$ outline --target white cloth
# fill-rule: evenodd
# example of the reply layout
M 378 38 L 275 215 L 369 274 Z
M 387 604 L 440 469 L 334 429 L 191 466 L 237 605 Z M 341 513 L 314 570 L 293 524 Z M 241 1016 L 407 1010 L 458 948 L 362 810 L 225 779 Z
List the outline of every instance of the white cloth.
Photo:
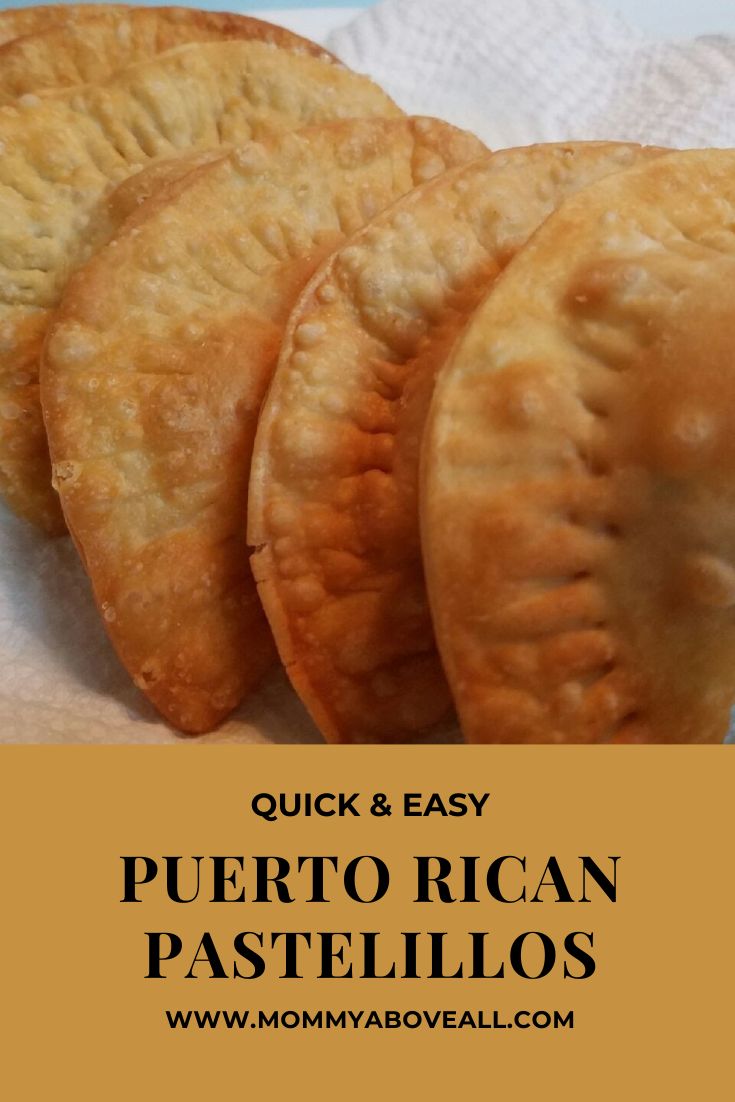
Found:
M 434 114 L 474 131 L 494 149 L 545 140 L 624 139 L 679 147 L 735 145 L 735 39 L 712 37 L 677 43 L 656 42 L 589 0 L 383 0 L 328 38 L 328 44 L 349 66 L 370 73 L 408 112 Z
M 719 38 L 672 45 L 653 42 L 595 5 L 578 0 L 385 0 L 330 37 L 329 46 L 353 67 L 372 74 L 408 112 L 434 114 L 471 129 L 495 148 L 544 140 L 620 138 L 680 146 L 735 144 L 735 41 Z M 69 540 L 47 541 L 0 508 L 0 741 L 49 742 L 174 742 L 178 739 L 136 690 L 115 658 L 94 608 L 85 578 Z M 215 734 L 190 745 L 221 741 L 266 742 L 317 741 L 319 736 L 281 674 L 276 674 Z

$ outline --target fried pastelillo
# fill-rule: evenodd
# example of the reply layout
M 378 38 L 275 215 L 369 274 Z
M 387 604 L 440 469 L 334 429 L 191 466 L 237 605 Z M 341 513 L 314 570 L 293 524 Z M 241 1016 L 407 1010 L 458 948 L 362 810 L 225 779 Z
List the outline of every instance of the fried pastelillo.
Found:
M 412 193 L 377 218 L 327 261 L 295 308 L 258 431 L 251 476 L 249 542 L 256 546 L 253 568 L 281 657 L 298 692 L 326 737 L 334 741 L 391 740 L 426 732 L 450 710 L 450 697 L 435 646 L 421 564 L 417 494 L 420 440 L 436 374 L 472 311 L 505 264 L 559 201 L 585 184 L 658 152 L 610 142 L 531 147 L 501 152 L 447 174 Z
M 327 253 L 370 217 L 430 175 L 477 156 L 483 147 L 475 138 L 436 120 L 347 120 L 247 146 L 150 199 L 128 227 L 70 280 L 50 334 L 42 379 L 42 397 L 58 489 L 68 524 L 85 562 L 110 638 L 138 685 L 172 724 L 191 732 L 209 730 L 240 701 L 270 663 L 275 652 L 249 566 L 245 530 L 250 455 L 260 403 L 276 360 L 284 325 L 299 292 Z
M 48 457 L 37 393 L 38 356 L 51 309 L 55 307 L 70 272 L 115 230 L 105 200 L 114 186 L 149 163 L 187 149 L 206 149 L 337 117 L 369 115 L 400 116 L 401 112 L 373 82 L 327 61 L 258 42 L 234 42 L 187 45 L 122 71 L 105 84 L 59 94 L 35 104 L 0 108 L 0 275 L 0 491 L 15 511 L 50 531 L 61 530 L 61 515 L 50 485 Z
M 735 601 L 735 394 L 733 316 L 735 305 L 735 151 L 677 152 L 598 183 L 564 203 L 511 265 L 476 315 L 436 387 L 425 440 L 422 502 L 424 553 L 437 636 L 466 737 L 476 742 L 721 742 L 735 692 L 732 606 Z
M 336 60 L 319 46 L 285 29 L 252 17 L 187 8 L 129 8 L 101 16 L 98 12 L 71 21 L 44 25 L 42 29 L 14 39 L 0 46 L 0 103 L 11 103 L 20 96 L 106 80 L 116 71 L 186 43 L 241 39 L 262 41 L 284 49 L 312 54 L 326 60 Z

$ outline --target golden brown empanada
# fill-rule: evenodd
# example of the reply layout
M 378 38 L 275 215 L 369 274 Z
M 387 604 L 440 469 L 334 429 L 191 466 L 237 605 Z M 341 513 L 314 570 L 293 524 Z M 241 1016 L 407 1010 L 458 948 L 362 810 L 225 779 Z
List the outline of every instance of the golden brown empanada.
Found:
M 319 46 L 281 27 L 246 16 L 187 8 L 115 8 L 113 13 L 95 9 L 63 22 L 50 22 L 46 15 L 40 28 L 0 45 L 0 103 L 11 103 L 20 96 L 106 80 L 116 71 L 186 43 L 239 39 L 263 41 L 285 49 L 307 53 L 327 59 L 332 57 Z
M 466 737 L 476 742 L 721 742 L 735 691 L 732 607 L 735 603 L 735 217 L 735 151 L 676 152 L 602 181 L 567 201 L 512 263 L 478 311 L 437 384 L 425 441 L 422 505 L 425 563 L 438 640 Z
M 258 411 L 275 362 L 290 309 L 317 265 L 348 234 L 415 185 L 447 167 L 475 158 L 484 147 L 473 137 L 434 119 L 348 120 L 245 146 L 225 159 L 203 167 L 150 200 L 119 235 L 70 280 L 50 334 L 42 379 L 42 396 L 57 484 L 69 526 L 83 556 L 109 635 L 136 682 L 172 724 L 190 732 L 209 730 L 241 700 L 272 660 L 274 650 L 249 567 L 245 531 L 250 456 Z
M 146 165 L 184 150 L 209 148 L 336 117 L 359 115 L 401 115 L 390 99 L 368 79 L 310 55 L 285 51 L 264 43 L 235 41 L 184 46 L 123 70 L 104 85 L 69 90 L 37 102 L 27 97 L 16 107 L 0 107 L 0 465 L 0 492 L 16 512 L 52 532 L 61 530 L 61 517 L 52 489 L 37 389 L 38 359 L 49 316 L 58 301 L 70 272 L 87 258 L 114 230 L 106 200 L 114 186 Z
M 279 650 L 292 681 L 326 737 L 335 741 L 390 740 L 424 733 L 450 710 L 450 697 L 435 647 L 421 563 L 417 495 L 420 440 L 436 374 L 472 311 L 505 264 L 560 201 L 584 185 L 659 152 L 612 142 L 530 147 L 497 153 L 425 184 L 378 217 L 329 259 L 309 286 L 292 315 L 275 378 L 262 414 L 253 460 L 250 495 L 249 541 L 258 547 L 252 565 Z

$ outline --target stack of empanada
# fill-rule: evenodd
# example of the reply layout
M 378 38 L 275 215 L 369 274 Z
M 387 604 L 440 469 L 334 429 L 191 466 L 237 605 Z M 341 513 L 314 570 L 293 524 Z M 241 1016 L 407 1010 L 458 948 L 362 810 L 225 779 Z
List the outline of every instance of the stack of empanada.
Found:
M 107 633 L 135 682 L 171 724 L 183 731 L 207 732 L 241 703 L 279 653 L 293 684 L 327 739 L 344 742 L 413 739 L 430 731 L 456 708 L 469 741 L 718 741 L 724 736 L 735 687 L 729 676 L 729 607 L 735 600 L 735 514 L 731 509 L 729 281 L 735 248 L 731 152 L 674 153 L 608 141 L 538 146 L 490 154 L 475 137 L 435 119 L 407 118 L 372 82 L 345 69 L 317 46 L 256 20 L 187 10 L 75 6 L 0 14 L 0 395 L 0 488 L 12 509 L 52 533 L 69 529 L 82 556 Z

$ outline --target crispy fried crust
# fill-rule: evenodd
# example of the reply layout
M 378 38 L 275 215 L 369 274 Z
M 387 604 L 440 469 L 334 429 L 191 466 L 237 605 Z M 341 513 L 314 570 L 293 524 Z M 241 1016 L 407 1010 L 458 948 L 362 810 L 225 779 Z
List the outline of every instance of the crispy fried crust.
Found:
M 402 114 L 372 81 L 308 55 L 290 53 L 260 42 L 225 42 L 185 46 L 126 69 L 105 85 L 70 91 L 47 100 L 0 108 L 0 276 L 0 483 L 0 491 L 15 511 L 52 532 L 62 527 L 58 505 L 52 492 L 37 391 L 38 352 L 50 311 L 56 304 L 70 272 L 114 231 L 115 207 L 104 202 L 114 186 L 147 164 L 185 150 L 201 150 L 340 116 Z
M 43 402 L 57 484 L 69 527 L 83 555 L 109 635 L 136 682 L 172 724 L 188 731 L 209 730 L 237 704 L 273 658 L 274 649 L 249 568 L 245 532 L 249 463 L 257 415 L 291 306 L 318 263 L 349 233 L 429 174 L 477 156 L 479 141 L 436 120 L 348 120 L 247 146 L 222 161 L 204 167 L 152 199 L 127 228 L 70 280 L 50 335 L 43 374 Z
M 31 34 L 42 31 L 51 25 L 83 23 L 90 18 L 103 18 L 114 20 L 131 10 L 129 6 L 112 4 L 51 4 L 10 9 L 0 11 L 0 43 L 8 42 L 19 36 Z
M 444 175 L 411 193 L 355 236 L 323 266 L 295 308 L 258 432 L 251 476 L 249 542 L 258 546 L 252 565 L 279 650 L 293 682 L 326 737 L 334 741 L 391 740 L 426 732 L 450 710 L 450 698 L 434 643 L 421 563 L 417 495 L 419 447 L 435 375 L 475 306 L 505 264 L 560 200 L 590 181 L 629 166 L 654 151 L 608 143 L 530 147 L 496 154 Z
M 98 209 L 96 216 L 104 227 L 105 237 L 121 228 L 124 222 L 141 212 L 141 208 L 162 189 L 175 183 L 196 169 L 219 160 L 228 155 L 230 146 L 219 146 L 201 151 L 181 153 L 173 157 L 156 160 L 115 187 Z
M 242 16 L 229 12 L 214 12 L 185 7 L 170 6 L 149 8 L 114 4 L 81 5 L 69 4 L 55 4 L 19 8 L 0 11 L 0 45 L 9 43 L 17 38 L 40 34 L 60 26 L 84 31 L 92 24 L 116 27 L 126 20 L 132 20 L 142 27 L 154 24 L 156 39 L 162 43 L 154 53 L 192 39 L 179 37 L 193 24 L 217 38 L 237 37 L 256 38 L 284 47 L 293 44 L 319 56 L 328 54 L 323 48 L 285 29 L 248 16 Z M 241 28 L 247 24 L 249 33 L 241 34 Z M 205 40 L 203 36 L 196 40 Z
M 719 742 L 726 732 L 735 689 L 732 608 L 735 598 L 735 450 L 731 428 L 735 414 L 733 311 L 735 307 L 735 153 L 730 150 L 676 153 L 598 183 L 565 203 L 508 269 L 474 319 L 438 382 L 425 438 L 422 506 L 425 561 L 437 636 L 466 737 L 474 741 L 555 742 Z
M 318 45 L 285 29 L 251 17 L 181 8 L 130 8 L 100 15 L 96 10 L 70 21 L 44 25 L 33 33 L 26 33 L 0 46 L 0 103 L 11 103 L 21 95 L 104 81 L 115 71 L 186 43 L 239 39 L 263 41 L 285 49 L 312 54 L 326 60 L 335 60 Z

